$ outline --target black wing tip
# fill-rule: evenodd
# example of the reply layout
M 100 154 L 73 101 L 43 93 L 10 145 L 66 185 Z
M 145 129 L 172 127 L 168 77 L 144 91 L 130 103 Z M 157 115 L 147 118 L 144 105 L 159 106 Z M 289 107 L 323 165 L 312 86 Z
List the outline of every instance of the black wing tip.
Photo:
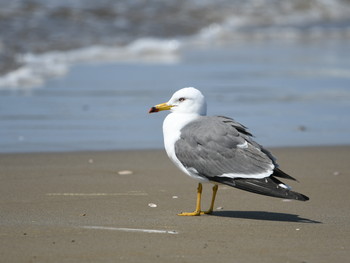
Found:
M 289 175 L 278 168 L 275 168 L 272 175 L 273 176 L 281 178 L 289 179 L 294 181 L 299 182 L 297 179 Z
M 230 179 L 226 178 L 214 177 L 215 178 L 210 178 L 211 180 L 237 188 L 243 190 L 254 193 L 278 198 L 295 200 L 302 201 L 308 201 L 309 197 L 300 193 L 292 191 L 283 187 L 278 186 L 281 182 L 275 178 L 271 177 L 259 179 L 252 179 L 244 178 Z
M 293 192 L 297 195 L 296 196 L 295 200 L 302 201 L 308 201 L 309 199 L 309 197 L 305 195 L 299 193 Z

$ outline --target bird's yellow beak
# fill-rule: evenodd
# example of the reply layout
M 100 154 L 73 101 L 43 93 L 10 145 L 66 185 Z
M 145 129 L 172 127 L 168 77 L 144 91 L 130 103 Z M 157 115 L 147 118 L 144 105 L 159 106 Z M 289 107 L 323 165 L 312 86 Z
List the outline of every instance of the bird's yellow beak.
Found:
M 166 104 L 168 103 L 164 103 L 156 105 L 149 110 L 149 113 L 153 113 L 166 110 L 169 110 L 174 106 L 170 105 Z

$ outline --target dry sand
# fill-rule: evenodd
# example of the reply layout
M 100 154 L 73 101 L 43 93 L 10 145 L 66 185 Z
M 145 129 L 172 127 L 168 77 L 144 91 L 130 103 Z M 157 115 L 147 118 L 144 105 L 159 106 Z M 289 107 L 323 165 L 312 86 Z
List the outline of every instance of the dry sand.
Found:
M 233 262 L 350 262 L 350 147 L 313 147 L 300 148 L 273 149 L 273 153 L 277 156 L 282 169 L 298 179 L 301 183 L 289 182 L 296 190 L 309 196 L 311 200 L 307 202 L 290 201 L 258 195 L 227 187 L 219 188 L 216 206 L 220 208 L 211 215 L 196 217 L 178 217 L 177 212 L 194 210 L 196 191 L 196 182 L 182 174 L 173 166 L 162 151 L 98 152 L 32 154 L 0 154 L 0 193 L 1 197 L 0 224 L 0 262 Z M 204 189 L 203 207 L 208 207 L 211 190 L 208 184 Z

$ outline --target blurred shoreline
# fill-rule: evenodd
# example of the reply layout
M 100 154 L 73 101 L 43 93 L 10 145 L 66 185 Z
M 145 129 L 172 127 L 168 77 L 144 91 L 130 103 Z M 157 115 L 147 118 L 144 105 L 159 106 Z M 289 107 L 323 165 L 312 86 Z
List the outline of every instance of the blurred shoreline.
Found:
M 72 67 L 67 75 L 49 80 L 41 87 L 21 89 L 0 89 L 1 152 L 100 150 L 145 149 L 163 147 L 162 122 L 166 113 L 148 115 L 148 110 L 151 106 L 168 100 L 174 91 L 185 86 L 194 86 L 202 91 L 207 98 L 209 115 L 223 115 L 231 117 L 247 126 L 256 137 L 257 142 L 269 147 L 284 146 L 338 145 L 349 144 L 350 117 L 349 61 L 345 55 L 349 48 L 348 43 L 323 42 L 316 45 L 308 43 L 287 43 L 283 45 L 278 41 L 230 46 L 214 46 L 210 48 L 185 50 L 178 61 L 170 63 L 159 62 L 85 63 Z

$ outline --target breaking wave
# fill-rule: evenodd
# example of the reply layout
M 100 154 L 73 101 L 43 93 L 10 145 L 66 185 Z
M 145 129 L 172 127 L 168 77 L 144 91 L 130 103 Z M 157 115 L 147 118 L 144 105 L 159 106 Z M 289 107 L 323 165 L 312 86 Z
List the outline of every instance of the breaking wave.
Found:
M 194 47 L 199 44 L 203 46 L 215 44 L 225 45 L 233 42 L 258 41 L 269 39 L 281 39 L 285 41 L 296 41 L 308 39 L 350 39 L 350 2 L 343 0 L 250 0 L 244 1 L 234 0 L 202 1 L 196 0 L 170 0 L 166 1 L 148 0 L 117 1 L 109 0 L 94 1 L 90 0 L 80 1 L 58 0 L 8 1 L 0 0 L 0 88 L 24 88 L 41 86 L 47 78 L 61 76 L 67 73 L 70 67 L 76 63 L 113 62 L 175 63 L 181 59 L 181 52 L 184 47 Z

